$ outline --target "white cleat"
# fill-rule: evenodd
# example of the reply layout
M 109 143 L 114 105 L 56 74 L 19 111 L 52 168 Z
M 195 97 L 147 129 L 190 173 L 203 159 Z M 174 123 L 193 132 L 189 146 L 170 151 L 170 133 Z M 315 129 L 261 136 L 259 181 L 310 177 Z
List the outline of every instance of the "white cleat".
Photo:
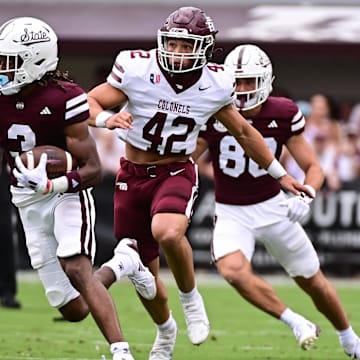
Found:
M 112 344 L 110 348 L 111 351 L 113 355 L 113 360 L 135 360 L 132 355 L 129 349 L 128 344 L 128 343 L 123 343 L 124 346 L 126 344 L 126 347 L 118 347 L 117 344 Z M 104 358 L 105 360 L 105 356 L 103 356 Z
M 129 353 L 123 353 L 117 352 L 119 353 L 114 353 L 113 356 L 113 360 L 135 360 L 131 354 Z
M 204 342 L 207 338 L 210 332 L 210 326 L 203 300 L 200 294 L 196 298 L 188 301 L 182 300 L 182 302 L 187 328 L 188 336 L 191 342 L 195 345 L 199 345 Z
M 177 326 L 174 329 L 161 332 L 158 329 L 156 338 L 149 356 L 149 360 L 171 360 L 173 353 L 176 341 L 177 333 Z
M 293 328 L 293 332 L 298 342 L 300 347 L 304 350 L 310 350 L 319 336 L 320 330 L 318 326 L 308 321 L 304 321 Z
M 355 338 L 355 341 L 348 343 L 341 344 L 344 350 L 344 352 L 352 359 L 360 359 L 360 340 L 359 338 Z
M 155 298 L 157 292 L 155 279 L 154 277 L 147 267 L 144 266 L 137 251 L 137 245 L 136 240 L 126 238 L 121 240 L 114 250 L 114 254 L 117 254 L 129 256 L 132 260 L 134 265 L 134 269 L 133 272 L 127 275 L 135 287 L 136 290 L 144 299 L 151 300 Z

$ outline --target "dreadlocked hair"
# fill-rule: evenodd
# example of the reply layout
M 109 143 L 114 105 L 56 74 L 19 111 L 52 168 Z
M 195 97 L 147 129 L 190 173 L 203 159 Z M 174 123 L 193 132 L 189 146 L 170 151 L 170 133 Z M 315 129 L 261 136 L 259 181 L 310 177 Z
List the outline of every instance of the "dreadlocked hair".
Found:
M 38 82 L 39 86 L 47 86 L 49 82 L 53 83 L 58 87 L 64 91 L 65 91 L 65 88 L 61 85 L 60 81 L 62 81 L 73 82 L 74 80 L 70 77 L 69 72 L 70 71 L 63 71 L 56 69 L 57 70 L 47 72 Z

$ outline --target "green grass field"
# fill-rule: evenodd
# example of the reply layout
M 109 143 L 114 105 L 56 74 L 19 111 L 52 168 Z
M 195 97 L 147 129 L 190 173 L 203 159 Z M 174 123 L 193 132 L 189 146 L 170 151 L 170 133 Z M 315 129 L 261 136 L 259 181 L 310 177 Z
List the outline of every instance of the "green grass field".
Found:
M 313 359 L 332 360 L 347 359 L 338 343 L 338 338 L 330 325 L 321 314 L 317 313 L 310 300 L 292 283 L 275 283 L 276 290 L 292 308 L 306 316 L 321 327 L 322 332 L 315 348 L 307 352 L 299 349 L 291 331 L 281 322 L 263 313 L 249 305 L 236 294 L 234 290 L 222 281 L 205 281 L 199 280 L 198 285 L 204 297 L 212 327 L 211 335 L 207 342 L 197 348 L 188 341 L 182 312 L 176 289 L 170 277 L 168 284 L 170 304 L 179 327 L 179 333 L 173 360 L 254 360 L 258 359 L 272 360 L 291 359 L 298 360 Z M 42 287 L 37 280 L 28 280 L 20 278 L 18 297 L 24 307 L 20 310 L 11 310 L 0 307 L 0 360 L 18 360 L 22 359 L 41 360 L 45 359 L 58 360 L 66 360 L 75 359 L 79 360 L 112 359 L 107 345 L 91 317 L 80 323 L 54 322 L 53 318 L 58 316 L 58 312 L 48 306 Z M 132 352 L 136 360 L 147 360 L 156 332 L 155 328 L 137 298 L 134 290 L 129 282 L 125 281 L 112 287 L 111 292 L 116 302 L 124 333 L 131 346 Z M 360 323 L 359 302 L 360 286 L 336 283 L 340 295 L 353 326 L 360 334 Z

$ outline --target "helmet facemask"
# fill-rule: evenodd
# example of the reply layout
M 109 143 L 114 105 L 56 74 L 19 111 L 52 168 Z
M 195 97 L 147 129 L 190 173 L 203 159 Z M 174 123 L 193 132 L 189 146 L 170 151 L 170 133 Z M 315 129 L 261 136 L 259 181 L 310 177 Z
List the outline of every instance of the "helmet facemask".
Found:
M 265 102 L 272 90 L 272 85 L 273 77 L 268 78 L 269 73 L 255 74 L 245 74 L 235 73 L 235 77 L 236 81 L 239 79 L 253 79 L 255 83 L 254 89 L 246 91 L 235 91 L 236 96 L 235 103 L 238 110 L 250 110 Z
M 7 53 L 0 51 L 0 61 L 1 65 L 0 74 L 0 91 L 5 95 L 11 95 L 17 93 L 20 89 L 22 84 L 29 83 L 28 76 L 26 72 L 23 67 L 24 61 L 21 59 L 28 57 L 26 54 L 15 54 Z
M 172 29 L 172 31 L 166 32 L 159 30 L 158 35 L 159 62 L 164 69 L 172 73 L 183 73 L 199 69 L 206 65 L 208 58 L 208 54 L 211 50 L 213 46 L 213 35 L 201 36 L 189 34 L 186 29 Z M 192 52 L 176 52 L 168 51 L 168 42 L 173 39 L 176 40 L 176 39 L 183 40 L 192 44 L 193 49 Z M 188 67 L 184 64 L 184 60 L 191 60 L 192 65 Z

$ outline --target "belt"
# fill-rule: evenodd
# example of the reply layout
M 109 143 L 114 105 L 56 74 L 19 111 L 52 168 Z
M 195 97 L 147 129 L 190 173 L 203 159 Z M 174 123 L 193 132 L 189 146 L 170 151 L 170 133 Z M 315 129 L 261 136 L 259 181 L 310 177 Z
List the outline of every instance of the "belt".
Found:
M 159 165 L 148 165 L 136 164 L 129 161 L 122 157 L 120 161 L 121 168 L 133 175 L 140 177 L 144 177 L 155 178 L 160 175 L 165 173 L 169 173 L 177 170 L 182 169 L 186 166 L 189 161 L 185 162 L 177 162 L 169 164 Z

